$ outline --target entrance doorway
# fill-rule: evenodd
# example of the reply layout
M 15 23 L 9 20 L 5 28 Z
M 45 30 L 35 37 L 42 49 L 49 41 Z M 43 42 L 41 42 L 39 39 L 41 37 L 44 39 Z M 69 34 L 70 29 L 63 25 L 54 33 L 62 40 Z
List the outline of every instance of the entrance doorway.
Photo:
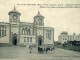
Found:
M 41 46 L 42 44 L 42 36 L 38 36 L 38 46 Z
M 13 38 L 12 39 L 12 43 L 13 45 L 17 45 L 17 34 L 15 32 L 12 36 Z
M 17 45 L 17 37 L 13 37 L 13 45 Z
M 39 40 L 38 43 L 39 46 L 43 45 L 42 44 L 42 40 Z

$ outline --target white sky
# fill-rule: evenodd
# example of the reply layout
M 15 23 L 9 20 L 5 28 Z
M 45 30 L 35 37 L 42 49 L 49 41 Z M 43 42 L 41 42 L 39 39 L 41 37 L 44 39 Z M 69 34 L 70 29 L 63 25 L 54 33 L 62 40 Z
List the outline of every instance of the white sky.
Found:
M 5 22 L 9 22 L 9 18 L 8 13 L 9 11 L 13 10 L 14 7 L 14 3 L 18 12 L 19 11 L 21 14 L 20 21 L 33 22 L 34 21 L 33 18 L 38 12 L 38 7 L 41 14 L 42 15 L 45 17 L 44 22 L 45 26 L 53 27 L 54 29 L 54 40 L 56 40 L 57 42 L 58 38 L 58 34 L 59 36 L 62 31 L 66 31 L 70 34 L 77 33 L 75 34 L 80 34 L 80 8 L 40 8 L 37 6 L 31 6 L 25 5 L 27 6 L 21 5 L 16 5 L 19 4 L 80 4 L 80 1 L 78 0 L 69 0 L 71 1 L 67 0 L 44 0 L 46 1 L 42 0 L 0 0 L 0 22 L 4 21 Z

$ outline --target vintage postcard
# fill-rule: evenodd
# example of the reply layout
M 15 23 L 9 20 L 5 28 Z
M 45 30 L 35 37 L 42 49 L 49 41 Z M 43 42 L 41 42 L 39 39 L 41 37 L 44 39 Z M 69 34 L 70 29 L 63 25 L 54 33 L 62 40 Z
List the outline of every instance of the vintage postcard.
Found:
M 80 1 L 78 0 L 0 0 L 0 60 L 33 60 L 79 60 L 80 58 Z

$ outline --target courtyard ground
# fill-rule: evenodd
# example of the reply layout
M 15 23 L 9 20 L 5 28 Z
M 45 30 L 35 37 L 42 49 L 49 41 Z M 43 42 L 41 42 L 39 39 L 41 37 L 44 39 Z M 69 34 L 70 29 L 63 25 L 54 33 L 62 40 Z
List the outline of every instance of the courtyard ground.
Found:
M 0 47 L 0 59 L 20 59 L 18 60 L 23 59 L 21 60 L 25 59 L 29 59 L 33 60 L 38 59 L 44 59 L 42 60 L 47 59 L 51 59 L 49 60 L 53 59 L 51 60 L 55 59 L 59 59 L 63 60 L 61 59 L 66 60 L 77 60 L 75 59 L 79 60 L 78 59 L 80 60 L 80 52 L 68 50 L 63 49 L 59 48 L 56 48 L 52 51 L 48 51 L 48 53 L 44 52 L 46 53 L 42 54 L 38 53 L 37 48 L 33 48 L 32 51 L 32 53 L 29 53 L 29 48 L 25 47 L 13 46 L 9 47 Z

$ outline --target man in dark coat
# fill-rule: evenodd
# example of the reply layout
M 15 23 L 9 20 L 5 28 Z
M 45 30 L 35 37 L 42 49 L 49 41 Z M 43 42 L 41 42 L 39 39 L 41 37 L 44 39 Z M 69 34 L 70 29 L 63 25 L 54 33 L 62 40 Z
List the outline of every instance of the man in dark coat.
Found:
M 32 46 L 30 45 L 29 45 L 30 52 L 30 54 L 32 50 Z

